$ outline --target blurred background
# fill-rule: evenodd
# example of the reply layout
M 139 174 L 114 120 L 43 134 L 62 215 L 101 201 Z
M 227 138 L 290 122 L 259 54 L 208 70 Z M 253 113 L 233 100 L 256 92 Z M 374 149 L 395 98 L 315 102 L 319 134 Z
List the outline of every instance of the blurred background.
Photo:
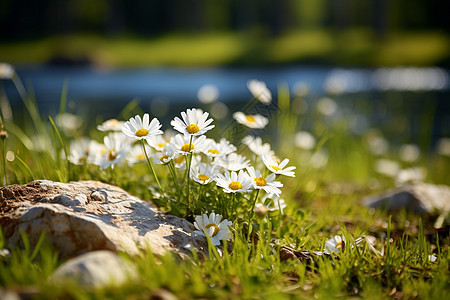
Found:
M 0 23 L 0 61 L 12 64 L 27 88 L 31 90 L 41 110 L 46 113 L 58 112 L 64 81 L 67 85 L 68 111 L 89 116 L 115 117 L 133 100 L 144 110 L 161 117 L 174 114 L 170 111 L 214 102 L 212 108 L 216 118 L 224 118 L 240 107 L 237 103 L 248 101 L 252 97 L 246 86 L 248 79 L 264 80 L 276 98 L 279 85 L 287 86 L 291 95 L 302 97 L 306 104 L 324 96 L 341 97 L 339 104 L 353 110 L 360 106 L 367 107 L 359 113 L 373 116 L 367 123 L 379 122 L 392 113 L 394 108 L 407 113 L 407 118 L 428 119 L 427 124 L 441 137 L 449 134 L 450 121 L 448 68 L 450 61 L 449 17 L 446 0 L 156 0 L 66 0 L 1 0 Z M 12 83 L 3 80 L 2 90 L 15 110 L 20 110 L 21 100 Z M 307 113 L 303 102 L 294 102 L 289 108 L 298 114 Z M 433 116 L 422 117 L 424 111 Z M 369 100 L 369 106 L 360 104 Z
M 2 0 L 0 18 L 1 59 L 15 63 L 87 64 L 106 66 L 140 67 L 160 65 L 183 66 L 224 66 L 291 64 L 335 64 L 352 66 L 449 65 L 449 25 L 447 1 L 443 0 L 218 0 L 137 0 L 133 1 L 117 0 L 72 0 L 62 1 Z

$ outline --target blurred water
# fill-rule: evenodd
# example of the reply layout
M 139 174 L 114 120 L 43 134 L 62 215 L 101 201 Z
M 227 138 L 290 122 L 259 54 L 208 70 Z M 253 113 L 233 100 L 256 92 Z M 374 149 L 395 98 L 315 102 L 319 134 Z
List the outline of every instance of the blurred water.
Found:
M 302 66 L 271 68 L 243 68 L 189 69 L 167 68 L 137 69 L 116 69 L 112 70 L 87 67 L 23 66 L 15 69 L 24 83 L 34 94 L 41 111 L 45 114 L 56 113 L 59 109 L 60 98 L 64 80 L 68 81 L 68 102 L 72 111 L 77 112 L 81 110 L 88 111 L 91 116 L 100 115 L 105 118 L 116 117 L 122 108 L 133 99 L 137 98 L 142 109 L 160 117 L 177 114 L 182 108 L 201 106 L 196 94 L 203 85 L 210 84 L 216 86 L 219 92 L 218 99 L 228 105 L 231 111 L 239 110 L 252 97 L 247 87 L 247 80 L 254 79 L 264 81 L 272 92 L 276 101 L 276 91 L 280 85 L 288 86 L 293 99 L 308 90 L 306 101 L 310 104 L 325 96 L 333 98 L 343 110 L 354 111 L 356 128 L 376 125 L 382 126 L 385 121 L 396 117 L 396 113 L 403 112 L 413 126 L 422 126 L 425 112 L 433 115 L 430 120 L 433 133 L 437 136 L 450 136 L 450 95 L 448 70 L 437 68 L 348 69 L 342 68 Z M 14 109 L 19 110 L 22 102 L 10 81 L 4 81 L 5 89 Z M 164 108 L 158 111 L 158 107 Z
M 421 68 L 363 69 L 340 69 L 325 67 L 301 67 L 255 68 L 181 69 L 173 68 L 131 69 L 116 69 L 112 70 L 87 67 L 24 66 L 16 69 L 17 73 L 26 84 L 33 89 L 37 100 L 44 106 L 59 103 L 60 95 L 64 80 L 68 80 L 69 86 L 69 99 L 77 102 L 85 100 L 110 100 L 129 101 L 137 97 L 144 103 L 156 98 L 163 98 L 171 102 L 195 102 L 198 89 L 205 84 L 212 84 L 218 88 L 220 95 L 220 100 L 226 102 L 239 99 L 246 101 L 251 96 L 246 86 L 247 81 L 251 79 L 263 80 L 271 90 L 275 91 L 280 84 L 286 84 L 293 89 L 300 82 L 306 84 L 312 93 L 336 92 L 341 93 L 348 93 L 395 90 L 402 91 L 447 91 L 449 87 L 449 76 L 446 70 L 438 68 Z M 12 89 L 7 87 L 10 98 L 17 100 Z

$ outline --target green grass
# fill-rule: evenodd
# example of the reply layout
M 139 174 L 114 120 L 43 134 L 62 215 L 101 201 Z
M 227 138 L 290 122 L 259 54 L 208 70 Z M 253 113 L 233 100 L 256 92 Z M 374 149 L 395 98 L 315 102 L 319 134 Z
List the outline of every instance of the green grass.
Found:
M 417 31 L 403 32 L 389 32 L 384 38 L 378 38 L 367 27 L 336 31 L 315 29 L 289 31 L 279 37 L 271 38 L 259 30 L 238 33 L 232 32 L 219 32 L 192 34 L 182 33 L 174 33 L 152 38 L 146 38 L 123 36 L 112 38 L 90 35 L 57 36 L 21 42 L 0 43 L 0 55 L 3 61 L 16 64 L 43 63 L 58 55 L 75 58 L 87 57 L 101 66 L 132 67 L 155 66 L 182 66 L 187 67 L 200 66 L 276 64 L 308 62 L 331 64 L 378 66 L 414 65 L 425 66 L 445 63 L 449 59 L 450 41 L 447 34 L 437 31 L 421 32 Z
M 189 217 L 214 209 L 233 221 L 233 238 L 227 242 L 222 258 L 211 245 L 208 258 L 200 259 L 196 256 L 181 260 L 172 254 L 157 258 L 147 251 L 136 257 L 120 254 L 137 268 L 137 276 L 122 286 L 112 286 L 94 290 L 81 288 L 72 283 L 54 285 L 46 279 L 63 261 L 43 236 L 37 246 L 30 245 L 26 236 L 22 236 L 24 248 L 10 249 L 12 256 L 0 258 L 0 287 L 25 294 L 31 291 L 37 299 L 62 298 L 87 299 L 148 299 L 168 292 L 182 299 L 203 298 L 222 299 L 247 298 L 266 299 L 314 298 L 321 299 L 354 297 L 368 299 L 397 298 L 444 299 L 449 293 L 449 245 L 448 226 L 440 229 L 433 228 L 433 218 L 404 211 L 393 213 L 361 206 L 362 197 L 394 186 L 396 178 L 377 173 L 372 166 L 380 157 L 398 162 L 402 168 L 425 167 L 428 171 L 425 181 L 449 185 L 449 158 L 427 150 L 414 162 L 403 162 L 398 155 L 398 144 L 392 143 L 388 151 L 381 155 L 372 154 L 367 145 L 369 132 L 359 135 L 352 132 L 351 113 L 342 110 L 337 117 L 322 116 L 316 109 L 317 100 L 306 95 L 310 108 L 308 113 L 297 115 L 290 110 L 292 103 L 299 100 L 290 96 L 285 87 L 280 86 L 278 96 L 279 110 L 272 113 L 269 126 L 262 137 L 281 158 L 288 157 L 297 168 L 295 178 L 279 178 L 284 184 L 282 196 L 288 204 L 283 216 L 277 210 L 252 219 L 252 238 L 248 238 L 248 215 L 254 194 L 237 196 L 240 206 L 232 210 L 230 197 L 214 186 L 209 186 L 205 192 L 198 184 L 191 183 L 192 206 L 189 212 L 186 201 L 174 207 L 165 197 L 157 197 L 155 181 L 143 162 L 131 167 L 124 164 L 117 165 L 115 172 L 92 165 L 84 166 L 68 165 L 63 149 L 69 147 L 71 139 L 85 134 L 100 142 L 104 134 L 91 127 L 73 132 L 64 130 L 53 118 L 42 117 L 36 114 L 36 103 L 33 97 L 24 97 L 29 117 L 20 122 L 2 118 L 5 129 L 10 134 L 6 140 L 6 149 L 10 154 L 7 163 L 7 184 L 26 183 L 33 179 L 69 180 L 92 179 L 113 183 L 144 199 L 152 199 L 163 211 Z M 175 198 L 180 195 L 174 186 L 167 166 L 153 165 L 166 194 Z M 347 241 L 345 249 L 337 254 L 319 255 L 311 251 L 322 251 L 326 241 L 336 235 L 344 235 Z M 314 149 L 307 150 L 295 147 L 293 142 L 295 133 L 305 129 L 317 138 Z M 283 246 L 308 253 L 305 259 L 282 259 L 280 252 Z M 120 115 L 122 120 L 143 112 L 131 103 Z M 324 166 L 316 163 L 312 156 L 322 151 L 328 154 L 328 161 Z M 365 241 L 355 246 L 355 240 L 363 236 L 375 237 L 374 249 Z M 409 114 L 408 108 L 401 106 L 394 118 Z M 381 124 L 377 129 L 386 135 L 391 126 Z M 230 120 L 214 123 L 222 128 L 227 124 L 237 125 Z M 253 157 L 246 147 L 239 147 L 240 151 L 248 157 Z M 360 113 L 370 109 L 370 105 L 359 104 Z M 210 137 L 218 137 L 219 129 L 206 133 Z M 6 246 L 3 233 L 0 237 L 0 249 Z M 436 262 L 429 262 L 428 257 L 432 252 L 437 258 Z M 406 143 L 411 132 L 404 128 Z M 432 132 L 423 132 L 424 140 Z M 186 194 L 186 183 L 181 186 Z M 232 140 L 237 146 L 239 140 Z

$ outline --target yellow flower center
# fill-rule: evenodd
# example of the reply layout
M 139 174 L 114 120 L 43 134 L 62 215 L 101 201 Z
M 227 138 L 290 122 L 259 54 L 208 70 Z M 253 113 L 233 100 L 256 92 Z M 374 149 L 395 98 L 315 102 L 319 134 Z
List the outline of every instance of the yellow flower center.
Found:
M 219 153 L 219 151 L 215 149 L 209 149 L 208 152 L 214 154 L 218 155 Z
M 82 164 L 86 163 L 87 159 L 84 157 L 80 158 L 78 160 L 79 163 L 84 163 Z
M 111 119 L 107 121 L 109 124 L 113 125 L 113 126 L 118 124 L 119 121 L 116 119 Z
M 158 147 L 161 148 L 166 144 L 164 143 L 161 143 L 157 144 Z
M 236 181 L 231 181 L 229 185 L 229 188 L 236 191 L 237 190 L 242 189 L 242 184 L 240 182 Z
M 193 148 L 194 150 L 194 145 L 189 143 L 184 144 L 181 148 L 181 151 L 186 152 L 190 152 Z
M 199 126 L 195 124 L 191 124 L 187 126 L 186 129 L 189 132 L 187 133 L 194 134 L 200 131 L 199 127 L 197 127 Z
M 254 123 L 255 121 L 255 117 L 252 115 L 246 115 L 246 120 L 251 123 Z
M 267 184 L 267 182 L 264 177 L 257 177 L 253 179 L 255 180 L 253 181 L 255 181 L 257 186 L 266 186 Z
M 218 234 L 220 229 L 219 228 L 216 224 L 209 224 L 205 226 L 205 229 L 209 229 L 210 227 L 214 227 L 214 231 L 212 235 L 211 235 L 212 237 L 217 235 Z
M 109 151 L 108 158 L 109 161 L 114 161 L 116 159 L 116 155 L 112 152 L 116 151 L 113 149 Z
M 277 166 L 272 166 L 273 169 L 277 171 L 279 171 L 283 170 L 283 169 Z
M 209 178 L 208 176 L 203 174 L 199 174 L 198 177 L 199 180 L 205 182 L 210 179 Z
M 143 154 L 138 154 L 136 157 L 136 159 L 141 160 L 145 159 L 145 155 L 142 153 Z
M 168 155 L 164 155 L 160 157 L 161 162 L 165 163 L 165 161 L 163 161 L 169 158 Z
M 149 131 L 147 129 L 143 128 L 139 129 L 138 129 L 135 134 L 138 137 L 142 137 L 148 135 Z
M 181 164 L 183 161 L 184 157 L 182 156 L 180 156 L 172 160 L 177 164 Z
M 338 242 L 336 245 L 336 248 L 344 248 L 345 244 L 345 242 L 344 241 L 340 241 L 342 242 Z

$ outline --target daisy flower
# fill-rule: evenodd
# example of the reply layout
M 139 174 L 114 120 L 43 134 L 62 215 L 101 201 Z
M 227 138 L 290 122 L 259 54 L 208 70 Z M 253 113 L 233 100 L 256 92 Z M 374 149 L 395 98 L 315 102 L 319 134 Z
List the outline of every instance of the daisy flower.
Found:
M 127 152 L 129 145 L 124 139 L 124 135 L 120 133 L 114 132 L 104 137 L 105 152 L 98 156 L 95 161 L 95 164 L 99 165 L 101 169 L 114 165 L 120 162 L 125 159 L 125 153 Z
M 220 187 L 222 187 L 225 193 L 248 192 L 250 192 L 253 185 L 252 179 L 249 176 L 245 171 L 242 170 L 237 173 L 233 171 L 231 173 L 227 172 L 223 175 L 224 174 L 218 174 L 215 180 L 217 185 Z
M 192 166 L 191 171 L 190 175 L 193 180 L 200 184 L 205 185 L 209 183 L 214 180 L 218 173 L 217 167 L 213 165 L 212 166 L 207 164 L 201 163 L 200 163 L 193 167 Z
M 274 194 L 278 196 L 281 194 L 281 190 L 279 188 L 283 186 L 283 184 L 277 181 L 275 181 L 276 175 L 272 173 L 266 177 L 262 176 L 259 170 L 255 170 L 253 166 L 249 166 L 251 167 L 247 167 L 247 171 L 250 177 L 253 181 L 253 188 L 256 189 L 262 189 L 267 193 Z
M 262 143 L 262 139 L 259 137 L 254 137 L 249 135 L 242 140 L 243 143 L 248 146 L 251 151 L 257 155 L 261 156 L 266 155 L 274 156 L 274 152 L 272 151 L 269 143 Z
M 210 215 L 204 214 L 201 216 L 196 216 L 195 219 L 194 225 L 197 230 L 193 232 L 203 236 L 207 236 L 211 238 L 211 243 L 216 246 L 220 244 L 220 240 L 227 240 L 232 238 L 232 234 L 228 227 L 232 226 L 232 222 L 225 219 L 221 222 L 222 216 L 218 214 L 212 213 Z
M 179 153 L 183 155 L 187 155 L 191 153 L 197 153 L 201 151 L 203 151 L 205 145 L 204 143 L 206 139 L 206 137 L 205 136 L 201 136 L 196 139 L 193 139 L 192 143 L 190 143 L 191 139 L 191 137 L 187 135 L 183 135 L 179 134 L 173 137 L 172 136 L 170 143 L 173 148 Z
M 95 165 L 95 161 L 99 158 L 98 157 L 106 153 L 106 149 L 105 145 L 94 140 L 91 140 L 89 144 L 88 154 L 87 159 L 87 163 L 94 163 Z
M 256 80 L 250 80 L 247 82 L 247 86 L 252 95 L 261 102 L 265 104 L 269 104 L 272 100 L 272 96 L 270 90 L 269 90 L 264 82 Z
M 285 200 L 274 194 L 265 194 L 262 199 L 260 204 L 259 202 L 256 206 L 261 205 L 265 205 L 269 212 L 270 211 L 281 211 L 281 214 L 283 214 L 283 210 L 287 207 Z
M 233 117 L 238 123 L 246 126 L 253 129 L 263 129 L 269 122 L 269 120 L 263 116 L 258 114 L 254 115 L 247 115 L 242 112 L 234 112 Z
M 203 153 L 209 157 L 213 157 L 213 158 L 227 155 L 237 150 L 235 146 L 230 143 L 230 142 L 223 138 L 222 138 L 219 143 L 218 143 L 211 139 L 207 139 L 205 143 L 205 149 L 204 147 Z
M 169 143 L 168 142 L 163 136 L 164 135 L 154 135 L 156 136 L 152 136 L 147 139 L 148 144 L 152 147 L 157 151 L 163 151 L 165 146 Z
M 162 125 L 160 123 L 157 118 L 153 118 L 151 122 L 149 120 L 150 118 L 147 112 L 142 118 L 138 115 L 129 119 L 129 121 L 125 122 L 122 128 L 122 132 L 129 137 L 134 138 L 138 140 L 147 139 L 152 136 L 162 134 L 164 133 L 160 129 Z
M 5 63 L 0 63 L 0 79 L 12 79 L 16 73 L 14 68 L 12 65 Z
M 293 172 L 293 170 L 297 168 L 294 166 L 286 167 L 289 161 L 289 159 L 285 159 L 281 162 L 279 162 L 279 160 L 272 156 L 267 155 L 263 155 L 265 156 L 262 156 L 263 161 L 267 168 L 272 172 L 278 175 L 283 175 L 291 177 L 295 177 L 295 172 Z
M 153 163 L 158 164 L 166 164 L 170 162 L 173 158 L 177 156 L 177 154 L 173 148 L 174 147 L 167 146 L 163 151 L 159 151 L 155 153 L 153 161 Z
M 118 119 L 110 119 L 108 120 L 107 120 L 100 125 L 96 126 L 99 131 L 122 131 L 122 128 L 125 123 L 126 122 L 121 121 L 116 120 Z
M 335 237 L 331 239 L 326 241 L 324 251 L 328 252 L 332 252 L 339 253 L 340 251 L 345 249 L 345 246 L 346 240 L 344 236 L 342 236 L 336 235 Z
M 247 157 L 238 154 L 236 153 L 230 153 L 229 155 L 221 157 L 215 158 L 217 159 L 213 162 L 217 165 L 226 169 L 230 171 L 238 171 L 247 167 L 248 166 L 250 161 L 245 158 Z
M 90 146 L 91 140 L 87 138 L 82 138 L 78 140 L 72 140 L 70 144 L 70 155 L 68 156 L 68 160 L 72 163 L 76 165 L 83 165 L 87 163 L 90 150 Z
M 180 118 L 176 117 L 172 120 L 170 124 L 174 127 L 175 130 L 185 135 L 190 136 L 198 136 L 203 134 L 214 127 L 214 125 L 210 125 L 213 121 L 213 119 L 207 119 L 210 113 L 206 112 L 201 111 L 203 110 L 193 108 L 195 109 L 189 109 L 185 112 L 181 112 L 182 120 Z
M 331 239 L 326 242 L 324 252 L 326 253 L 330 253 L 330 251 L 337 253 L 342 250 L 343 252 L 347 244 L 347 240 L 346 242 L 345 236 L 340 236 L 336 235 L 335 237 Z M 359 245 L 364 241 L 367 241 L 365 237 L 360 237 L 354 240 L 354 244 L 350 242 L 350 247 L 352 248 Z
M 139 162 L 144 161 L 145 161 L 146 157 L 142 147 L 139 145 L 135 145 L 127 152 L 126 157 L 127 160 L 129 165 L 132 165 Z M 151 150 L 149 146 L 147 145 L 145 145 L 147 153 L 149 153 Z
M 180 155 L 175 155 L 172 159 L 176 168 L 180 170 L 185 170 L 186 168 L 186 160 L 184 155 L 178 154 Z M 194 160 L 195 156 L 194 158 L 193 156 L 193 162 Z
M 204 85 L 199 89 L 197 93 L 197 98 L 200 99 L 198 100 L 204 104 L 209 104 L 215 102 L 219 97 L 219 91 L 217 87 L 215 85 L 211 84 L 207 84 L 205 85 Z

